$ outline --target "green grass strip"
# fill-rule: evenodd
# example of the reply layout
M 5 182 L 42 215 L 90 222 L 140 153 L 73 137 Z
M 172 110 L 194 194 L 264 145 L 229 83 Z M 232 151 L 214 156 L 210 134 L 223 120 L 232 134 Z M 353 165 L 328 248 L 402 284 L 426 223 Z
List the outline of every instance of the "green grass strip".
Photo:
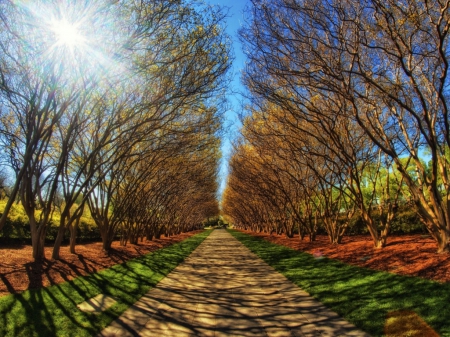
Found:
M 20 294 L 8 295 L 0 298 L 0 336 L 94 336 L 109 324 L 155 285 L 189 255 L 212 231 L 205 231 L 181 242 L 98 272 L 60 284 L 40 289 L 26 291 Z M 79 311 L 76 305 L 99 294 L 106 294 L 114 297 L 119 301 L 103 313 L 87 313 Z
M 316 259 L 310 254 L 294 250 L 287 247 L 271 243 L 262 239 L 236 231 L 230 230 L 231 234 L 267 263 L 297 285 L 344 318 L 363 330 L 374 336 L 382 336 L 387 314 L 392 311 L 401 310 L 412 310 L 420 316 L 437 332 L 442 336 L 450 336 L 450 284 L 431 281 L 417 277 L 402 276 L 349 265 L 336 260 L 326 258 Z

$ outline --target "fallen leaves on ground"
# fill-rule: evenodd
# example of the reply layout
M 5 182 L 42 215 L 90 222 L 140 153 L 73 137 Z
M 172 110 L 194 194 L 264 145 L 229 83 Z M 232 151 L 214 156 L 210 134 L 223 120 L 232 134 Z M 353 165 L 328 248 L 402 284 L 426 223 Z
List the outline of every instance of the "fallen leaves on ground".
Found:
M 384 337 L 422 337 L 424 336 L 429 337 L 439 337 L 439 335 L 419 316 L 414 312 L 409 310 L 403 310 L 399 311 L 395 311 L 388 313 L 384 328 Z

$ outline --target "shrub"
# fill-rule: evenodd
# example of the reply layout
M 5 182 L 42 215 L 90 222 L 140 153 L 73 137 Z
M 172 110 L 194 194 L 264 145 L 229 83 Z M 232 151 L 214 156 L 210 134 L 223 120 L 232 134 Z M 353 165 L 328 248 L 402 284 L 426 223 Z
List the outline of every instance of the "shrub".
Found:
M 409 205 L 402 205 L 397 212 L 391 224 L 390 234 L 402 234 L 425 233 L 426 229 L 420 220 L 417 214 L 415 209 Z M 368 230 L 362 219 L 360 214 L 356 214 L 351 220 L 347 234 L 351 235 L 368 234 Z M 375 222 L 379 222 L 380 215 L 378 210 L 373 210 L 372 214 Z

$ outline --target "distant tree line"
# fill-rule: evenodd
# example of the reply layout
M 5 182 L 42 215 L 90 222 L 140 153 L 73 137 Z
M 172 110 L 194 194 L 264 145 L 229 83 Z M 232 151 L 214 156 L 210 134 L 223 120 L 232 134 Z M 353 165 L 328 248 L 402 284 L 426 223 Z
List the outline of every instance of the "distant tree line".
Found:
M 449 1 L 339 0 L 252 0 L 246 11 L 246 21 L 240 35 L 248 60 L 242 79 L 248 91 L 248 104 L 243 122 L 242 138 L 237 142 L 231 159 L 229 181 L 223 197 L 223 210 L 235 225 L 263 230 L 279 228 L 290 237 L 295 226 L 302 236 L 309 235 L 313 241 L 319 221 L 324 227 L 332 243 L 340 243 L 352 220 L 357 215 L 367 228 L 377 248 L 385 247 L 392 223 L 400 207 L 407 205 L 414 210 L 436 243 L 438 252 L 448 252 L 450 236 L 450 193 L 449 50 L 450 6 Z
M 66 231 L 70 231 L 71 251 L 75 253 L 75 244 L 81 215 L 88 209 L 99 230 L 105 251 L 110 249 L 112 240 L 120 234 L 122 244 L 137 243 L 139 239 L 175 234 L 197 228 L 205 218 L 219 214 L 216 194 L 223 99 L 231 60 L 229 39 L 222 26 L 225 15 L 222 9 L 187 1 L 166 0 L 127 2 L 100 1 L 75 3 L 55 0 L 21 3 L 6 1 L 0 4 L 0 158 L 3 175 L 9 176 L 10 186 L 2 185 L 0 191 L 7 200 L 0 222 L 0 231 L 5 224 L 12 205 L 17 202 L 23 207 L 29 221 L 34 259 L 44 258 L 44 242 L 53 213 L 58 209 L 61 214 L 52 257 L 59 258 L 59 250 Z M 52 29 L 56 19 L 71 22 L 81 35 L 66 41 Z

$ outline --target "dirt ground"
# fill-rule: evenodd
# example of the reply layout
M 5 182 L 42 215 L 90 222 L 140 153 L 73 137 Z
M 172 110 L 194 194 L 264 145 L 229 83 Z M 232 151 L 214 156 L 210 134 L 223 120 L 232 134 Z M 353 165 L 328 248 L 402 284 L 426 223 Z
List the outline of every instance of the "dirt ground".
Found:
M 118 242 L 114 242 L 112 251 L 108 254 L 101 251 L 101 243 L 92 243 L 77 245 L 77 255 L 70 254 L 67 246 L 61 247 L 61 260 L 56 261 L 47 259 L 40 263 L 33 262 L 30 246 L 14 245 L 0 247 L 0 296 L 12 293 L 18 293 L 28 289 L 44 287 L 62 282 L 97 271 L 183 240 L 199 232 L 197 231 L 152 241 L 145 241 L 137 245 L 120 246 Z M 298 237 L 289 239 L 284 236 L 272 235 L 261 233 L 250 233 L 270 241 L 313 254 L 334 258 L 350 264 L 381 270 L 404 275 L 412 275 L 442 282 L 450 282 L 450 255 L 444 255 L 436 254 L 436 245 L 430 237 L 421 235 L 393 236 L 389 238 L 387 247 L 379 250 L 373 249 L 370 237 L 366 236 L 353 236 L 345 237 L 342 244 L 337 246 L 330 245 L 326 236 L 318 236 L 316 242 L 309 242 L 308 238 L 300 242 Z M 51 257 L 52 246 L 46 248 L 46 256 Z
M 124 247 L 120 246 L 118 241 L 113 243 L 111 252 L 108 254 L 102 251 L 102 245 L 100 242 L 83 244 L 77 245 L 76 250 L 77 254 L 70 254 L 68 245 L 61 247 L 61 260 L 56 261 L 50 259 L 52 252 L 51 246 L 45 248 L 45 254 L 47 258 L 42 263 L 33 262 L 32 255 L 32 250 L 30 246 L 18 245 L 0 246 L 0 296 L 6 295 L 12 293 L 19 293 L 28 289 L 39 288 L 67 281 L 77 277 L 98 271 L 150 252 L 170 245 L 183 240 L 202 231 L 195 231 L 187 233 L 183 233 L 177 236 L 167 237 L 151 241 L 145 241 L 136 245 L 129 244 Z
M 380 270 L 403 275 L 418 276 L 424 278 L 441 282 L 450 282 L 450 254 L 436 254 L 437 248 L 435 242 L 427 235 L 416 235 L 394 236 L 388 237 L 388 243 L 386 247 L 382 249 L 374 249 L 372 241 L 370 236 L 350 236 L 344 237 L 342 245 L 330 245 L 329 241 L 327 236 L 318 236 L 316 242 L 309 242 L 308 237 L 301 241 L 298 236 L 289 239 L 284 236 L 276 235 L 270 235 L 266 233 L 251 233 L 252 235 L 264 238 L 269 241 L 313 254 L 340 260 L 349 264 Z

